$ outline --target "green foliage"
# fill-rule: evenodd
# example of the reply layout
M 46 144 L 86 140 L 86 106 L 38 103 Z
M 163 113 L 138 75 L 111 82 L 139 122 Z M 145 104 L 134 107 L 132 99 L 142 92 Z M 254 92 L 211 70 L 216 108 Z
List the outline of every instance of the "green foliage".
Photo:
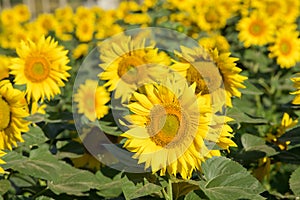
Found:
M 239 164 L 229 159 L 222 157 L 216 157 L 208 160 L 202 164 L 202 168 L 204 175 L 204 180 L 200 181 L 200 187 L 203 191 L 210 199 L 215 200 L 220 200 L 233 199 L 231 200 L 240 199 L 265 199 L 259 195 L 261 193 L 265 190 L 259 182 L 244 168 Z
M 291 190 L 292 190 L 295 195 L 299 198 L 300 196 L 300 168 L 297 168 L 292 174 L 289 181 Z

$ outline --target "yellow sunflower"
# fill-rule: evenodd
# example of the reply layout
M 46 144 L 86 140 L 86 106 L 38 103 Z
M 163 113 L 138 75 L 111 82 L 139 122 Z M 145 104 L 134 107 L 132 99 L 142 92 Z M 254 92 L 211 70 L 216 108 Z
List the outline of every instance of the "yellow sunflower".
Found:
M 127 139 L 123 147 L 136 154 L 132 157 L 139 159 L 139 163 L 145 163 L 145 168 L 151 167 L 152 172 L 154 173 L 160 170 L 160 175 L 165 175 L 166 172 L 175 175 L 178 173 L 185 179 L 189 178 L 194 169 L 200 169 L 200 165 L 209 151 L 204 144 L 203 139 L 208 131 L 209 115 L 210 109 L 204 97 L 199 97 L 199 106 L 201 102 L 202 109 L 198 112 L 198 102 L 194 94 L 193 89 L 186 86 L 179 85 L 173 86 L 168 83 L 164 85 L 152 84 L 145 85 L 145 94 L 135 92 L 134 95 L 136 102 L 132 102 L 128 106 L 133 115 L 129 115 L 125 118 L 131 123 L 130 130 L 121 135 Z
M 270 58 L 274 58 L 275 56 L 277 64 L 279 64 L 281 68 L 288 68 L 292 67 L 296 65 L 296 63 L 300 61 L 300 43 L 299 32 L 294 29 L 294 28 L 289 26 L 281 28 L 277 33 L 276 36 L 274 43 L 268 48 L 270 52 L 269 55 Z
M 0 150 L 0 158 L 5 155 L 5 152 L 4 152 Z M 0 167 L 0 173 L 4 174 L 3 173 L 5 172 L 3 168 L 1 168 L 1 165 Z M 5 162 L 4 161 L 0 159 L 0 165 L 3 164 L 5 164 Z
M 33 99 L 37 101 L 39 100 L 43 101 L 45 97 L 49 100 L 55 96 L 55 95 L 60 94 L 60 87 L 65 85 L 64 80 L 65 82 L 70 75 L 67 71 L 71 68 L 66 64 L 70 61 L 67 56 L 68 51 L 63 49 L 63 47 L 59 46 L 57 42 L 56 42 L 50 37 L 45 38 L 41 37 L 37 43 L 33 43 L 30 39 L 26 42 L 22 41 L 20 45 L 16 50 L 19 57 L 12 60 L 12 64 L 10 67 L 11 71 L 10 73 L 15 76 L 15 84 L 20 85 L 26 84 L 26 92 L 28 100 Z
M 201 47 L 196 47 L 192 49 L 182 46 L 181 47 L 181 52 L 176 52 L 176 53 L 182 61 L 176 62 L 170 68 L 182 75 L 184 77 L 186 77 L 187 82 L 190 84 L 196 83 L 196 94 L 207 95 L 205 94 L 211 95 L 212 100 L 212 104 L 218 108 L 225 103 L 229 106 L 232 106 L 231 99 L 232 96 L 241 97 L 241 92 L 237 89 L 241 88 L 245 88 L 242 82 L 248 78 L 239 74 L 242 70 L 236 66 L 237 58 L 230 57 L 230 53 L 219 53 L 217 49 L 210 49 L 209 51 L 205 50 Z
M 249 17 L 244 17 L 238 22 L 237 27 L 236 27 L 239 32 L 238 36 L 239 40 L 243 42 L 245 47 L 247 48 L 251 46 L 252 45 L 264 45 L 268 43 L 273 41 L 273 34 L 275 30 L 275 26 L 274 25 L 270 19 L 268 19 L 266 15 L 262 13 L 253 11 Z
M 29 116 L 28 110 L 28 106 L 24 97 L 24 93 L 18 90 L 13 88 L 11 84 L 8 80 L 0 81 L 0 149 L 9 149 L 11 150 L 13 146 L 17 146 L 17 142 L 24 142 L 20 133 L 29 131 L 28 125 L 30 124 L 22 118 Z
M 80 85 L 78 90 L 76 94 L 74 96 L 74 101 L 78 103 L 78 113 L 81 113 L 85 115 L 89 120 L 94 121 L 103 117 L 108 113 L 109 109 L 109 107 L 105 104 L 109 102 L 110 100 L 110 95 L 108 91 L 102 86 L 98 86 L 98 82 L 94 80 L 86 80 L 85 84 Z
M 29 8 L 28 9 L 27 5 L 23 4 L 19 4 L 13 7 L 13 11 L 17 17 L 19 22 L 24 22 L 30 19 L 31 15 Z
M 139 85 L 151 81 L 157 81 L 161 78 L 165 77 L 166 73 L 168 73 L 168 68 L 166 67 L 170 62 L 169 57 L 163 52 L 158 52 L 158 48 L 155 48 L 154 45 L 145 46 L 145 39 L 136 39 L 129 36 L 122 36 L 115 38 L 107 44 L 101 44 L 100 49 L 100 58 L 103 63 L 99 65 L 104 71 L 99 74 L 100 79 L 108 81 L 104 85 L 110 91 L 115 90 L 115 98 L 122 98 L 123 103 Z
M 196 14 L 198 15 L 192 15 L 196 18 L 194 20 L 197 24 L 200 29 L 204 31 L 211 31 L 219 29 L 224 27 L 226 24 L 227 19 L 231 16 L 231 12 L 230 14 L 221 3 L 221 1 L 198 1 L 195 7 L 196 8 L 194 12 L 198 13 Z
M 294 104 L 299 105 L 300 103 L 300 73 L 297 73 L 295 77 L 291 78 L 291 79 L 294 84 L 294 88 L 298 89 L 297 90 L 293 92 L 291 92 L 291 94 L 296 95 L 292 102 Z
M 94 29 L 94 22 L 92 21 L 87 20 L 83 19 L 83 20 L 77 22 L 76 31 L 75 33 L 77 38 L 78 38 L 80 42 L 87 42 L 92 40 L 93 39 Z
M 146 84 L 142 90 L 142 93 L 136 92 L 133 94 L 135 101 L 129 103 L 128 107 L 133 114 L 126 116 L 125 119 L 130 122 L 129 130 L 121 135 L 127 139 L 124 146 L 128 151 L 135 152 L 133 158 L 138 159 L 138 163 L 145 163 L 145 169 L 150 168 L 153 173 L 160 171 L 160 175 L 170 174 L 175 175 L 180 174 L 183 179 L 187 179 L 191 177 L 193 171 L 200 169 L 201 163 L 211 156 L 220 155 L 219 150 L 212 150 L 204 144 L 204 140 L 218 143 L 226 147 L 236 145 L 226 136 L 233 136 L 227 132 L 227 128 L 223 128 L 223 134 L 217 134 L 221 127 L 216 127 L 219 122 L 213 122 L 212 111 L 207 96 L 195 96 L 195 86 L 189 87 L 181 82 L 167 81 L 164 85 L 160 84 Z

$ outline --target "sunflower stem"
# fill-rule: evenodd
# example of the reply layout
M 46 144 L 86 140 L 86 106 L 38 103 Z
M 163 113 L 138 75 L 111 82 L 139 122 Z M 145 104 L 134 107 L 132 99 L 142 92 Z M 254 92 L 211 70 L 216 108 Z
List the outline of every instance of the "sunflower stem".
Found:
M 169 183 L 168 186 L 168 198 L 169 200 L 173 200 L 172 184 L 172 182 L 171 178 L 169 178 L 168 183 Z

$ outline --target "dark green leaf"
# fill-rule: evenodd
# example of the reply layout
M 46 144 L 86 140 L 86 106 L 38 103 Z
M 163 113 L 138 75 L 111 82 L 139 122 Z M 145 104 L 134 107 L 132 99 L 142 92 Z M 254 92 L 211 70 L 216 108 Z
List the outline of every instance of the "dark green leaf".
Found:
M 202 165 L 203 172 L 206 179 L 205 181 L 200 181 L 200 187 L 207 196 L 212 200 L 224 200 L 231 199 L 231 200 L 244 198 L 245 199 L 265 199 L 258 194 L 264 191 L 262 185 L 244 168 L 236 162 L 224 157 L 214 157 L 209 159 L 204 163 Z
M 191 181 L 181 181 L 179 182 L 173 183 L 172 185 L 173 191 L 173 195 L 174 199 L 180 198 L 179 197 L 187 194 L 194 190 L 199 190 L 199 183 L 195 181 L 193 184 Z
M 241 138 L 241 141 L 245 150 L 248 151 L 260 151 L 265 152 L 267 156 L 271 156 L 276 154 L 276 150 L 269 146 L 265 144 L 265 140 L 262 138 L 254 135 L 248 134 L 243 134 Z

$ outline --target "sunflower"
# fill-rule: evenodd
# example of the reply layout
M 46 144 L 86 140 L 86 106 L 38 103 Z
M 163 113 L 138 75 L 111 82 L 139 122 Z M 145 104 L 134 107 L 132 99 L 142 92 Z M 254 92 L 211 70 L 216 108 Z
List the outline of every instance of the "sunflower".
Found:
M 277 33 L 276 38 L 274 44 L 273 44 L 268 48 L 270 52 L 269 55 L 270 58 L 274 58 L 275 56 L 277 64 L 279 64 L 281 68 L 288 68 L 293 67 L 296 63 L 300 61 L 300 39 L 298 38 L 299 34 L 300 33 L 293 28 L 293 27 L 288 26 L 280 29 Z
M 231 17 L 231 13 L 228 12 L 220 1 L 200 1 L 195 6 L 197 15 L 192 15 L 196 18 L 194 20 L 197 24 L 200 29 L 204 31 L 210 31 L 217 30 L 221 28 L 225 27 L 227 19 Z
M 17 142 L 23 142 L 22 135 L 21 137 L 21 132 L 25 132 L 30 131 L 28 127 L 29 123 L 22 118 L 29 116 L 28 110 L 28 106 L 24 97 L 24 93 L 18 90 L 13 88 L 11 84 L 8 80 L 4 80 L 0 82 L 0 122 L 0 149 L 9 149 L 11 150 L 13 146 L 17 146 Z
M 129 36 L 122 36 L 114 38 L 108 43 L 101 44 L 100 49 L 100 58 L 103 62 L 100 66 L 104 71 L 99 74 L 100 79 L 108 81 L 104 85 L 110 91 L 115 90 L 115 98 L 122 98 L 123 103 L 133 91 L 137 89 L 138 85 L 152 81 L 157 81 L 165 76 L 168 71 L 167 65 L 171 62 L 169 58 L 164 52 L 158 52 L 158 49 L 151 45 L 145 46 L 145 39 L 135 39 Z
M 266 15 L 262 13 L 253 11 L 249 17 L 244 17 L 238 22 L 237 27 L 236 27 L 239 32 L 238 37 L 240 41 L 244 42 L 244 46 L 247 48 L 251 46 L 252 45 L 264 45 L 272 41 L 273 41 L 273 34 L 275 29 L 274 25 L 270 19 L 268 19 Z
M 76 28 L 76 33 L 75 31 L 76 36 L 79 40 L 81 42 L 87 42 L 92 40 L 93 39 L 94 29 L 94 23 L 93 21 L 85 20 L 80 20 L 82 21 L 78 21 Z
M 43 101 L 45 97 L 49 100 L 55 96 L 55 95 L 60 94 L 60 87 L 65 85 L 64 80 L 65 82 L 70 75 L 67 71 L 71 68 L 66 64 L 70 61 L 67 56 L 67 50 L 65 50 L 56 42 L 50 37 L 45 38 L 41 37 L 37 43 L 33 43 L 30 39 L 26 42 L 22 41 L 20 45 L 16 50 L 19 57 L 12 60 L 12 64 L 10 67 L 11 71 L 10 73 L 15 76 L 15 80 L 14 80 L 17 85 L 21 85 L 26 84 L 26 92 L 28 100 L 33 99 L 37 101 L 39 100 Z
M 200 169 L 200 164 L 209 151 L 204 144 L 203 139 L 206 135 L 208 128 L 210 110 L 205 98 L 201 96 L 197 101 L 192 88 L 184 87 L 178 84 L 174 86 L 171 82 L 164 85 L 152 84 L 146 84 L 144 88 L 145 94 L 136 92 L 133 94 L 136 100 L 128 105 L 128 108 L 134 113 L 125 117 L 131 124 L 128 131 L 121 135 L 127 138 L 124 147 L 136 154 L 132 157 L 139 159 L 139 163 L 145 163 L 145 168 L 151 167 L 152 172 L 154 173 L 160 170 L 160 175 L 165 175 L 166 171 L 170 174 L 176 175 L 178 173 L 185 179 L 190 177 L 193 169 Z M 199 112 L 198 110 L 198 101 L 202 108 Z
M 196 83 L 196 94 L 207 95 L 211 95 L 212 100 L 212 104 L 218 108 L 225 103 L 229 106 L 232 106 L 231 99 L 232 96 L 241 97 L 241 93 L 237 88 L 245 88 L 242 82 L 248 78 L 239 74 L 242 70 L 236 66 L 235 61 L 237 61 L 237 58 L 230 57 L 230 53 L 219 53 L 217 49 L 212 49 L 206 50 L 201 47 L 196 47 L 192 49 L 182 46 L 181 47 L 181 52 L 176 52 L 176 53 L 182 61 L 177 62 L 171 66 L 171 70 L 172 69 L 180 74 L 184 77 L 186 77 L 188 83 L 191 84 Z
M 294 88 L 298 89 L 297 90 L 293 92 L 291 92 L 291 94 L 296 95 L 292 102 L 294 104 L 299 105 L 300 103 L 300 73 L 297 73 L 295 77 L 291 78 L 291 79 L 294 84 Z
M 224 133 L 217 135 L 217 133 L 220 129 L 214 129 L 217 123 L 213 122 L 212 111 L 207 96 L 195 96 L 195 86 L 189 87 L 181 81 L 174 81 L 168 80 L 164 85 L 155 83 L 144 85 L 143 92 L 136 92 L 133 94 L 135 101 L 129 103 L 128 107 L 133 114 L 126 116 L 125 119 L 130 122 L 129 130 L 120 136 L 127 138 L 124 147 L 128 150 L 135 153 L 132 157 L 138 159 L 138 163 L 145 163 L 145 169 L 151 167 L 152 172 L 154 173 L 160 170 L 160 175 L 170 174 L 175 175 L 180 174 L 183 179 L 190 178 L 194 170 L 199 170 L 201 163 L 211 156 L 220 155 L 219 150 L 212 150 L 205 145 L 204 141 L 213 141 L 226 146 L 232 146 L 232 141 L 224 135 L 231 135 L 224 129 Z M 231 143 L 225 141 L 225 136 Z
M 5 155 L 5 152 L 4 152 L 0 150 L 0 158 Z M 0 167 L 0 173 L 4 174 L 3 173 L 5 172 L 3 168 Z M 0 159 L 0 165 L 2 164 L 6 164 L 5 163 L 4 161 Z
M 86 80 L 85 84 L 80 85 L 77 92 L 74 96 L 74 101 L 78 103 L 78 112 L 84 114 L 89 120 L 94 121 L 103 117 L 108 113 L 109 109 L 109 107 L 105 104 L 109 102 L 110 100 L 110 95 L 103 86 L 98 86 L 98 82 L 93 80 Z

